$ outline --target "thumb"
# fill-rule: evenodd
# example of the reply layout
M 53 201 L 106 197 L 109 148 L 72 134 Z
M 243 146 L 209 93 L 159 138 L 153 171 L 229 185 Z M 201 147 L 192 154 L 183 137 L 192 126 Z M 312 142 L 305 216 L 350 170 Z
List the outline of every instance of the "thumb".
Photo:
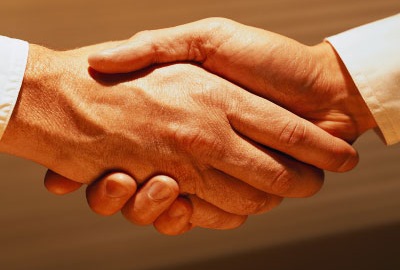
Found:
M 232 23 L 230 20 L 211 18 L 170 28 L 146 31 L 139 32 L 127 41 L 116 47 L 101 51 L 90 55 L 88 61 L 91 67 L 99 72 L 108 73 L 125 73 L 135 71 L 149 66 L 155 64 L 160 64 L 181 61 L 192 61 L 202 63 L 212 54 L 219 45 L 229 39 L 229 36 L 233 34 Z
M 127 41 L 116 47 L 108 49 L 89 55 L 88 60 L 90 67 L 94 69 L 99 72 L 112 74 L 115 73 L 126 73 L 136 71 L 148 66 L 152 65 L 156 58 L 154 56 L 150 44 L 144 40 L 136 39 L 135 36 L 132 39 Z

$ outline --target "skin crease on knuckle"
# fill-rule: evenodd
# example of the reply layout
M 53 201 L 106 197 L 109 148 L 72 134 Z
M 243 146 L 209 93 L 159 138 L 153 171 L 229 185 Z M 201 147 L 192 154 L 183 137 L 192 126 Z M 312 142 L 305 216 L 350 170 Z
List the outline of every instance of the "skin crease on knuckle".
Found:
M 309 132 L 306 123 L 302 120 L 298 121 L 288 120 L 287 123 L 282 130 L 279 137 L 279 141 L 287 148 L 295 148 L 303 143 L 307 141 L 307 139 Z M 342 147 L 330 146 L 329 150 L 330 152 L 329 156 L 325 154 L 325 158 L 321 160 L 325 164 L 325 168 L 333 168 L 330 170 L 341 171 L 340 168 L 342 167 L 346 168 L 348 161 L 353 162 L 357 159 L 357 152 L 352 149 L 353 148 L 347 147 L 346 148 Z
M 284 167 L 276 168 L 277 173 L 275 175 L 270 184 L 274 194 L 280 194 L 286 197 L 309 197 L 313 195 L 321 189 L 323 182 L 324 176 L 323 171 L 311 166 L 303 165 L 299 165 L 302 167 L 297 167 L 296 172 L 290 170 Z
M 201 157 L 205 160 L 213 159 L 216 154 L 223 152 L 223 142 L 217 137 L 212 133 L 210 133 L 203 129 L 196 127 L 191 127 L 187 128 L 181 127 L 177 127 L 173 135 L 173 140 L 189 153 L 195 153 Z
M 208 112 L 201 115 L 194 116 L 197 121 L 193 122 L 193 119 L 187 118 L 185 122 L 192 123 L 188 125 L 180 125 L 173 123 L 169 126 L 172 136 L 172 140 L 184 148 L 187 152 L 197 155 L 205 160 L 219 159 L 224 156 L 226 149 L 226 144 L 229 140 L 232 129 L 226 115 L 226 109 L 229 105 L 225 91 L 219 91 L 223 87 L 227 88 L 214 78 L 209 76 L 200 76 L 202 77 L 192 79 L 191 83 L 195 90 L 190 92 L 190 99 L 193 100 L 193 108 L 200 108 L 196 111 L 203 112 Z
M 226 133 L 230 133 L 231 127 L 228 123 L 223 109 L 226 103 L 225 95 L 218 93 L 218 89 L 219 85 L 212 76 L 202 74 L 198 77 L 192 76 L 191 81 L 194 90 L 180 97 L 175 97 L 176 99 L 189 97 L 191 101 L 191 113 L 180 114 L 178 121 L 173 121 L 166 125 L 166 130 L 161 132 L 161 136 L 165 136 L 169 142 L 177 148 L 189 160 L 193 160 L 192 156 L 196 156 L 197 164 L 195 168 L 188 168 L 183 171 L 183 176 L 181 171 L 176 169 L 177 162 L 170 164 L 174 171 L 181 188 L 183 192 L 193 193 L 200 192 L 197 188 L 202 180 L 202 177 L 190 177 L 192 172 L 196 175 L 201 175 L 202 170 L 209 168 L 208 164 L 214 160 L 221 160 L 225 155 L 226 147 L 228 139 Z M 173 74 L 168 78 L 181 77 L 181 73 Z M 191 66 L 187 66 L 191 69 L 197 67 Z M 193 123 L 193 118 L 198 120 Z
M 243 208 L 242 213 L 242 215 L 260 214 L 268 211 L 277 206 L 276 202 L 273 200 L 275 200 L 274 196 L 272 196 L 265 194 L 266 195 L 262 198 L 256 198 L 253 200 L 241 200 L 242 208 Z
M 234 34 L 238 24 L 231 20 L 225 18 L 215 17 L 213 18 L 207 18 L 200 21 L 194 23 L 198 33 L 201 33 L 198 35 L 193 35 L 190 41 L 188 49 L 190 58 L 200 63 L 207 65 L 207 60 L 213 57 L 218 51 L 220 47 L 227 43 L 231 36 Z
M 292 190 L 294 183 L 292 182 L 296 181 L 296 180 L 292 174 L 284 167 L 282 167 L 276 174 L 272 180 L 270 184 L 271 185 L 271 189 L 274 193 L 275 194 L 286 194 Z
M 290 147 L 291 148 L 296 147 L 296 146 L 304 141 L 307 135 L 307 128 L 305 124 L 301 121 L 297 121 L 297 122 L 290 119 L 284 127 L 281 132 L 279 137 L 279 141 L 286 147 Z

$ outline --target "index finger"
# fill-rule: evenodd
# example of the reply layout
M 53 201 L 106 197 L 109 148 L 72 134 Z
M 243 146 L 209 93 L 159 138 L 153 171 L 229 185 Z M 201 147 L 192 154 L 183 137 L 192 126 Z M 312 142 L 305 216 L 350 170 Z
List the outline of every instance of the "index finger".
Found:
M 229 121 L 232 126 L 236 131 L 250 139 L 271 149 L 275 149 L 305 163 L 315 166 L 322 169 L 338 172 L 346 171 L 355 167 L 358 162 L 358 155 L 356 150 L 343 140 L 335 137 L 312 123 L 273 103 L 248 92 L 242 91 L 238 102 L 232 104 L 231 111 L 228 115 Z

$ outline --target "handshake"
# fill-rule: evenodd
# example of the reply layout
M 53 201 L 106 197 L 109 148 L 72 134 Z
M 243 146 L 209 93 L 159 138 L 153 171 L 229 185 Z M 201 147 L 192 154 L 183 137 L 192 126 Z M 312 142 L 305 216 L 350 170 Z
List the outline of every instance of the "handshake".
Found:
M 264 213 L 277 206 L 286 197 L 295 198 L 308 197 L 318 192 L 323 183 L 323 171 L 344 172 L 354 168 L 358 160 L 357 152 L 350 146 L 364 131 L 377 127 L 376 123 L 353 81 L 334 49 L 327 41 L 311 47 L 274 33 L 240 24 L 226 19 L 212 18 L 168 29 L 141 32 L 126 41 L 105 43 L 69 51 L 58 52 L 30 44 L 28 61 L 20 93 L 9 123 L 0 143 L 0 151 L 32 160 L 50 169 L 45 178 L 45 185 L 52 193 L 65 194 L 77 189 L 83 184 L 88 184 L 87 197 L 90 207 L 99 214 L 108 215 L 121 211 L 128 220 L 140 225 L 153 224 L 159 232 L 171 235 L 181 234 L 196 226 L 217 229 L 233 229 L 244 223 L 248 215 Z

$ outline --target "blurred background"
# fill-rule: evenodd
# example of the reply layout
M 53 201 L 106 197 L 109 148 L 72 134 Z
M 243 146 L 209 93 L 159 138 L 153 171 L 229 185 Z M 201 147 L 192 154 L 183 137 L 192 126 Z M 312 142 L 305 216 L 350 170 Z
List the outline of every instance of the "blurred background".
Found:
M 169 237 L 159 235 L 153 228 L 136 227 L 128 223 L 119 215 L 106 218 L 94 215 L 86 205 L 83 191 L 63 197 L 57 197 L 46 192 L 41 181 L 46 169 L 30 162 L 8 156 L 0 156 L 0 269 L 136 269 L 140 270 L 187 269 L 400 269 L 399 245 L 400 241 L 400 145 L 386 147 L 373 132 L 363 135 L 355 144 L 360 153 L 361 161 L 356 170 L 345 174 L 327 174 L 326 183 L 322 191 L 313 198 L 298 200 L 287 200 L 278 208 L 265 215 L 251 217 L 245 225 L 235 231 L 213 231 L 197 229 L 183 236 Z M 105 0 L 2 0 L 0 6 L 0 34 L 22 39 L 57 49 L 68 49 L 108 40 L 124 39 L 141 30 L 168 27 L 212 16 L 228 17 L 237 21 L 283 34 L 308 44 L 316 44 L 326 37 L 353 27 L 400 12 L 400 0 L 204 0 L 200 1 L 180 0 L 161 1 Z

